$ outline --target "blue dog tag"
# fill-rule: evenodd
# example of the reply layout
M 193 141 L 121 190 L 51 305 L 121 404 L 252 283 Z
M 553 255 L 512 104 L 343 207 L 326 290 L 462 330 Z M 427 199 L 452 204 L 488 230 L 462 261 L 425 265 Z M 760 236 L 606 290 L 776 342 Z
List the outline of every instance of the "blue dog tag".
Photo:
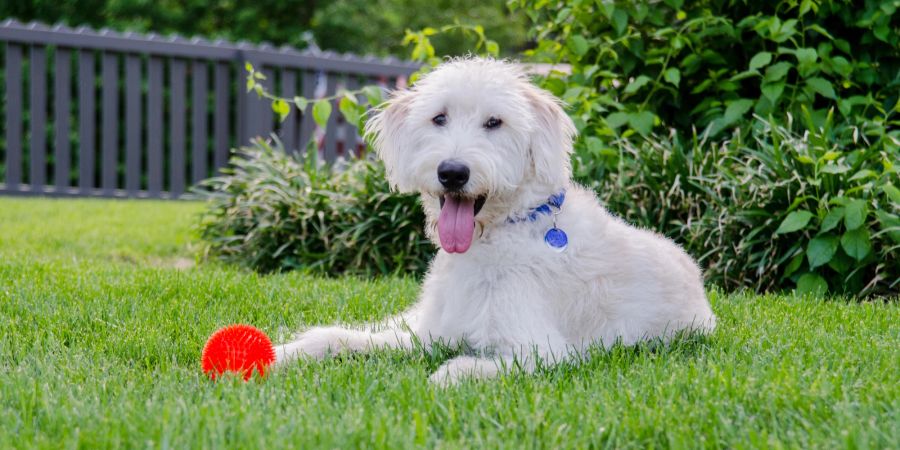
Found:
M 563 230 L 554 227 L 548 230 L 545 234 L 544 239 L 546 244 L 552 249 L 558 252 L 561 252 L 567 249 L 568 239 L 566 234 Z

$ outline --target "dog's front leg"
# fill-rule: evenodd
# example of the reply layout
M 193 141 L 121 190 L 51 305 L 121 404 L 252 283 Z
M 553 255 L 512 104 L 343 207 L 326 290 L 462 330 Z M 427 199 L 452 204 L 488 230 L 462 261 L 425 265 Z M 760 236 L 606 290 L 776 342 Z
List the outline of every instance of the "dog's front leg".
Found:
M 447 361 L 442 365 L 429 377 L 429 381 L 440 386 L 446 386 L 455 385 L 465 378 L 478 379 L 485 379 L 495 377 L 512 363 L 512 358 L 495 357 L 491 358 L 471 356 L 460 356 Z
M 489 357 L 469 356 L 461 356 L 448 360 L 442 365 L 429 377 L 429 381 L 440 386 L 449 386 L 454 385 L 465 379 L 486 379 L 493 378 L 502 373 L 514 370 L 520 370 L 526 373 L 532 373 L 539 364 L 555 364 L 573 355 L 569 352 L 554 352 L 549 348 L 536 348 L 532 347 L 531 351 L 524 351 L 510 352 Z
M 381 348 L 412 348 L 412 339 L 410 333 L 399 328 L 392 328 L 378 332 L 351 329 L 331 326 L 333 327 L 316 327 L 302 333 L 293 341 L 276 347 L 276 363 L 281 364 L 302 356 L 320 359 L 330 354 L 346 352 L 366 352 Z

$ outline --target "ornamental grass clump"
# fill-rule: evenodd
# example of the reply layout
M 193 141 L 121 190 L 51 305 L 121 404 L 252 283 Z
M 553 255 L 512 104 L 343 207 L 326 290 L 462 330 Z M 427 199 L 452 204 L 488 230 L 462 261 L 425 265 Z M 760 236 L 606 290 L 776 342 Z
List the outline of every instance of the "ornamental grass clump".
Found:
M 423 231 L 424 216 L 416 196 L 391 194 L 380 163 L 356 158 L 339 169 L 318 163 L 314 156 L 295 156 L 286 152 L 280 142 L 257 140 L 252 146 L 241 148 L 221 175 L 203 182 L 196 190 L 209 201 L 199 227 L 205 256 L 263 271 L 300 270 L 329 275 L 346 274 L 369 275 L 424 272 L 433 250 Z

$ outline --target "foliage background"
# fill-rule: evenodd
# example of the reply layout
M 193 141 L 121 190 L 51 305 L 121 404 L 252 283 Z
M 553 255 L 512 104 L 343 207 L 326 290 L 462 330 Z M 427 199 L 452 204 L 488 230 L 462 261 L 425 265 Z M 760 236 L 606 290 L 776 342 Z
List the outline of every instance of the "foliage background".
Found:
M 516 0 L 509 3 L 529 16 L 537 45 L 525 55 L 540 62 L 570 63 L 571 72 L 556 72 L 538 81 L 568 103 L 580 134 L 575 157 L 576 179 L 594 188 L 610 207 L 629 221 L 656 230 L 681 242 L 706 267 L 708 280 L 730 289 L 746 287 L 760 291 L 786 289 L 847 294 L 896 293 L 900 285 L 900 216 L 898 169 L 900 150 L 900 1 L 794 0 L 763 2 L 740 0 L 682 1 L 620 0 L 551 2 L 540 0 Z
M 13 18 L 22 21 L 39 21 L 52 24 L 62 22 L 71 26 L 86 25 L 95 28 L 107 27 L 111 29 L 205 37 L 289 45 L 300 48 L 308 47 L 310 36 L 323 49 L 361 54 L 406 55 L 400 43 L 406 30 L 456 21 L 483 24 L 492 37 L 511 53 L 525 47 L 526 21 L 522 14 L 510 14 L 503 0 L 407 0 L 336 0 L 330 1 L 308 0 L 19 0 L 0 2 L 0 19 Z M 456 37 L 452 39 L 439 39 L 435 41 L 440 54 L 462 54 L 472 47 L 473 40 Z
M 0 15 L 54 22 L 64 17 L 68 23 L 284 43 L 303 47 L 311 34 L 322 47 L 359 53 L 402 54 L 405 43 L 412 46 L 412 57 L 434 65 L 441 54 L 459 54 L 474 48 L 569 67 L 535 80 L 568 103 L 580 134 L 574 158 L 576 180 L 595 189 L 610 209 L 632 223 L 657 230 L 683 244 L 705 266 L 708 280 L 724 287 L 863 295 L 896 293 L 900 285 L 900 179 L 900 0 L 785 0 L 769 2 L 742 0 L 613 0 L 585 1 L 509 0 L 507 13 L 501 1 L 439 0 L 435 3 L 393 0 L 283 1 L 200 1 L 91 0 L 52 2 L 36 0 L 0 5 Z M 292 260 L 280 247 L 325 244 L 294 240 L 289 229 L 277 231 L 265 217 L 251 225 L 228 213 L 230 206 L 255 211 L 249 202 L 222 202 L 211 208 L 205 238 L 221 244 L 220 236 L 243 235 L 248 242 L 266 235 L 268 255 L 255 254 L 249 246 L 213 245 L 209 251 L 263 270 L 320 267 L 357 273 L 390 273 L 403 267 L 423 271 L 429 254 L 412 244 L 400 251 L 398 261 L 364 267 L 367 261 L 346 255 L 322 262 L 322 252 L 309 251 Z M 373 193 L 382 188 L 380 201 L 395 201 L 410 214 L 418 214 L 414 202 L 390 194 L 378 182 L 378 166 L 352 164 L 347 178 L 335 173 L 307 178 L 345 195 L 342 209 L 329 209 L 333 203 L 280 204 L 286 212 L 304 214 L 322 207 L 331 233 L 353 233 L 352 208 L 371 212 Z M 227 197 L 279 202 L 275 195 L 255 195 L 252 182 L 236 192 L 232 183 L 250 175 L 236 171 L 232 179 L 207 185 Z M 373 96 L 366 92 L 367 103 L 346 92 L 338 107 L 351 123 L 361 123 Z M 368 241 L 364 232 L 353 242 L 389 255 L 385 242 L 407 242 L 410 235 L 391 236 L 384 234 Z M 271 154 L 255 153 L 286 170 L 271 175 L 273 181 L 302 171 Z M 319 123 L 328 115 L 329 102 L 319 101 L 312 110 Z M 271 99 L 280 116 L 290 112 L 290 99 Z M 275 221 L 283 227 L 307 226 L 301 222 Z M 463 23 L 450 34 L 440 24 Z M 351 245 L 340 250 L 355 253 Z

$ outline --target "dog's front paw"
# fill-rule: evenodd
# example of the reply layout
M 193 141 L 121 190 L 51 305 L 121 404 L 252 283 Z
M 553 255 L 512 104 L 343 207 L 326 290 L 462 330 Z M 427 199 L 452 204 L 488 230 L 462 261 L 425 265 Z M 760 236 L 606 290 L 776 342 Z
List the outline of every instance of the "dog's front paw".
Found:
M 321 327 L 311 329 L 299 335 L 295 341 L 281 345 L 275 347 L 277 365 L 301 357 L 306 357 L 316 359 L 321 359 L 331 354 L 339 352 L 350 347 L 350 343 L 353 339 L 353 331 L 335 327 Z
M 493 360 L 466 356 L 461 356 L 448 361 L 441 366 L 429 377 L 429 381 L 437 386 L 446 387 L 456 385 L 466 379 L 480 379 L 493 377 L 498 373 L 499 369 L 497 362 Z

